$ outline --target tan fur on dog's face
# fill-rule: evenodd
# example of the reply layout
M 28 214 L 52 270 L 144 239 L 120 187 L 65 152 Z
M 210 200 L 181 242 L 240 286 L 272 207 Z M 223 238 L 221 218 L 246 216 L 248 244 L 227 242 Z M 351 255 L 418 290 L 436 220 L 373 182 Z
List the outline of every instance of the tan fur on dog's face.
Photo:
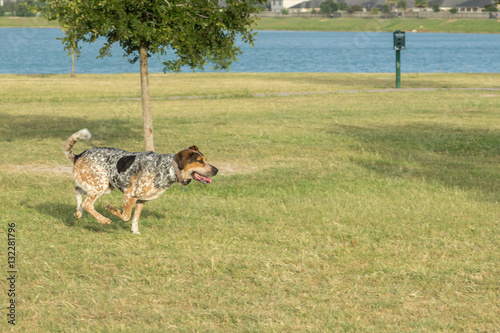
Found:
M 206 158 L 199 150 L 197 146 L 192 146 L 188 148 L 190 149 L 183 150 L 176 154 L 176 159 L 182 176 L 185 180 L 194 179 L 202 183 L 210 183 L 211 181 L 210 177 L 213 177 L 217 174 L 218 170 L 217 168 L 207 162 Z

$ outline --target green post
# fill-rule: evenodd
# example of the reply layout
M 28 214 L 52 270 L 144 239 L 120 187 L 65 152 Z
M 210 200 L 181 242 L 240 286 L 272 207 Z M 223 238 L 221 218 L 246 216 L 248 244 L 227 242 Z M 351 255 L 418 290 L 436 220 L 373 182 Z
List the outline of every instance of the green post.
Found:
M 403 31 L 398 30 L 394 31 L 393 36 L 394 49 L 396 52 L 396 88 L 400 88 L 401 86 L 401 80 L 400 76 L 401 66 L 401 56 L 400 51 L 406 49 L 405 44 L 405 32 Z
M 396 88 L 400 88 L 401 86 L 400 69 L 401 71 L 401 59 L 400 52 L 402 52 L 398 49 L 397 51 L 396 49 Z

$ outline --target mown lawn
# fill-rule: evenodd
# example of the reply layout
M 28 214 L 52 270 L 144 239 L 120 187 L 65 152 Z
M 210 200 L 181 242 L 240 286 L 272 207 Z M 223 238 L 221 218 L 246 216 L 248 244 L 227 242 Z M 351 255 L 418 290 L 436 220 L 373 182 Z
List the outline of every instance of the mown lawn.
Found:
M 0 27 L 17 27 L 28 28 L 49 27 L 59 27 L 58 21 L 49 21 L 42 17 L 0 17 Z
M 282 331 L 370 331 L 495 331 L 499 324 L 499 261 L 500 139 L 500 90 L 449 90 L 441 88 L 500 87 L 499 74 L 407 74 L 402 77 L 407 87 L 440 88 L 436 91 L 339 92 L 283 96 L 270 93 L 393 88 L 393 74 L 153 74 L 151 79 L 157 152 L 174 152 L 195 144 L 220 171 L 212 185 L 190 184 L 186 192 L 177 184 L 156 201 L 147 203 L 140 218 L 140 236 L 130 234 L 130 224 L 104 213 L 105 204 L 122 205 L 120 192 L 102 197 L 95 208 L 115 222 L 110 226 L 100 226 L 87 212 L 79 222 L 73 216 L 75 206 L 72 180 L 61 147 L 69 135 L 85 126 L 94 135 L 89 144 L 142 150 L 139 75 L 30 76 L 0 75 L 0 189 L 3 248 L 7 250 L 7 223 L 16 223 L 18 323 L 14 329 L 7 324 L 5 306 L 1 326 L 3 331 L 46 332 Z M 81 151 L 90 146 L 80 141 L 74 150 Z
M 337 18 L 333 19 L 319 18 L 283 17 L 281 18 L 261 18 L 253 28 L 257 30 L 284 30 L 307 31 L 374 31 L 391 32 L 396 30 L 432 32 L 471 33 L 500 33 L 500 20 L 496 19 L 432 19 L 394 18 L 390 19 L 376 18 Z M 0 27 L 21 27 L 26 28 L 49 27 L 59 27 L 57 21 L 49 21 L 41 17 L 36 18 L 4 17 L 0 17 Z
M 500 21 L 496 19 L 420 19 L 406 18 L 402 19 L 396 18 L 389 19 L 375 18 L 334 18 L 336 19 L 314 18 L 284 17 L 286 18 L 261 18 L 255 28 L 263 30 L 285 30 L 308 31 L 372 31 L 391 32 L 397 30 L 431 32 L 472 33 L 500 33 Z

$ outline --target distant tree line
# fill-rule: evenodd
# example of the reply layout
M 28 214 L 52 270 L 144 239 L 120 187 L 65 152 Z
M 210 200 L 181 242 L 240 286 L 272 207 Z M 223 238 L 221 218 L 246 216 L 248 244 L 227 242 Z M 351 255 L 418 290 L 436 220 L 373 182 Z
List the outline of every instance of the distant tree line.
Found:
M 363 11 L 363 7 L 360 5 L 355 5 L 348 7 L 346 3 L 341 1 L 336 3 L 334 0 L 325 0 L 320 5 L 320 13 L 323 14 L 330 15 L 338 11 L 346 11 L 350 13 L 359 11 Z M 395 11 L 395 7 L 400 11 L 405 11 L 407 7 L 407 0 L 385 0 L 387 1 L 380 6 L 380 11 L 385 14 Z M 430 3 L 426 0 L 415 0 L 414 6 L 421 9 L 431 7 L 434 12 L 440 12 L 441 10 L 438 2 L 432 2 Z M 498 11 L 497 6 L 500 2 L 500 0 L 495 0 L 495 4 L 485 5 L 485 11 L 490 12 L 494 12 Z M 378 7 L 373 7 L 369 13 L 377 15 L 379 11 Z M 458 12 L 458 8 L 452 8 L 451 13 L 455 13 Z M 317 12 L 314 9 L 313 14 Z
M 33 6 L 36 1 L 34 0 L 27 0 L 22 2 L 12 1 L 4 1 L 4 6 L 0 6 L 0 16 L 4 16 L 8 15 L 10 16 L 25 17 L 31 17 L 37 15 L 31 11 L 27 6 Z
M 353 5 L 349 7 L 345 2 L 334 2 L 334 0 L 326 0 L 320 4 L 320 13 L 328 15 L 332 14 L 338 11 L 346 11 L 350 13 L 364 10 L 361 5 Z M 386 14 L 392 12 L 396 7 L 403 11 L 407 9 L 407 0 L 386 0 L 386 3 L 382 4 L 380 9 L 382 13 Z M 416 0 L 416 3 L 423 7 L 427 7 L 427 0 Z M 371 11 L 372 14 L 378 14 L 378 7 L 373 7 Z
M 320 13 L 323 14 L 330 15 L 338 11 L 349 11 L 352 9 L 353 13 L 355 11 L 361 11 L 364 9 L 359 5 L 355 5 L 350 7 L 349 8 L 345 2 L 335 2 L 332 0 L 326 0 L 320 4 Z
M 497 4 L 500 4 L 500 2 L 498 2 L 495 4 L 491 4 L 485 5 L 485 11 L 490 12 L 498 12 Z
M 360 5 L 353 5 L 349 7 L 345 2 L 335 2 L 332 0 L 326 0 L 320 4 L 320 13 L 329 15 L 337 11 L 346 11 L 350 13 L 359 11 L 363 11 L 363 7 Z M 395 9 L 395 7 L 404 11 L 407 7 L 407 3 L 406 0 L 386 0 L 386 3 L 382 4 L 381 9 L 382 13 L 389 13 Z M 427 0 L 416 0 L 417 2 L 421 2 L 423 7 L 427 7 Z M 371 12 L 374 14 L 378 14 L 378 9 L 375 7 L 373 7 Z

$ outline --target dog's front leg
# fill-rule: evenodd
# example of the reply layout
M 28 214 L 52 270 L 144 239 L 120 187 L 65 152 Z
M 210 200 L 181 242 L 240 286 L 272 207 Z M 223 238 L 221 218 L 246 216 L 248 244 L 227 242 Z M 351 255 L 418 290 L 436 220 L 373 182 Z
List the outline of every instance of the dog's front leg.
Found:
M 123 199 L 123 210 L 121 211 L 113 206 L 108 204 L 105 208 L 105 209 L 109 211 L 113 214 L 121 218 L 122 220 L 127 221 L 130 219 L 135 202 L 136 203 L 137 199 L 132 197 L 129 195 L 125 195 Z
M 136 204 L 134 215 L 132 221 L 132 227 L 131 232 L 135 234 L 140 234 L 138 227 L 138 221 L 140 216 L 145 202 L 140 200 L 138 200 Z

